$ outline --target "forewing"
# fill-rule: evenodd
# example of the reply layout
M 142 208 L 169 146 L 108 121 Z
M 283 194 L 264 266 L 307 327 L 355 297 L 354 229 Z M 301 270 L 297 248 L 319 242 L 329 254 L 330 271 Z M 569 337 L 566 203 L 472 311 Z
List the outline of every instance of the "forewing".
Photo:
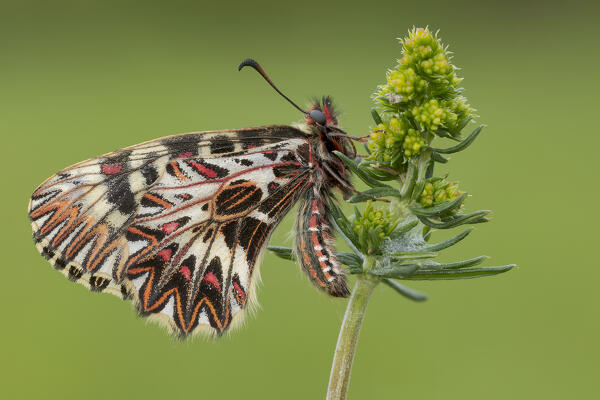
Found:
M 141 314 L 164 321 L 175 332 L 185 336 L 206 327 L 221 334 L 252 298 L 255 267 L 273 229 L 310 183 L 309 144 L 302 132 L 290 127 L 273 126 L 234 131 L 224 131 L 186 134 L 160 139 L 134 146 L 74 165 L 51 177 L 34 192 L 30 204 L 30 215 L 37 248 L 58 269 L 71 279 L 95 291 L 105 291 L 133 300 Z

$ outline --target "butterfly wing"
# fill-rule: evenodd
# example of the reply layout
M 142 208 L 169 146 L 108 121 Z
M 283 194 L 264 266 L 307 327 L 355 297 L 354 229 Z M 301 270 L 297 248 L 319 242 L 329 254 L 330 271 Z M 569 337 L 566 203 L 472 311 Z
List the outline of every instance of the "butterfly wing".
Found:
M 29 211 L 37 248 L 54 266 L 69 278 L 95 291 L 104 291 L 132 300 L 142 315 L 164 322 L 171 330 L 183 336 L 205 329 L 221 334 L 242 315 L 241 311 L 254 299 L 254 284 L 260 257 L 272 231 L 295 202 L 311 186 L 310 145 L 303 131 L 288 126 L 271 126 L 232 131 L 220 131 L 177 135 L 140 144 L 71 166 L 48 179 L 32 195 Z

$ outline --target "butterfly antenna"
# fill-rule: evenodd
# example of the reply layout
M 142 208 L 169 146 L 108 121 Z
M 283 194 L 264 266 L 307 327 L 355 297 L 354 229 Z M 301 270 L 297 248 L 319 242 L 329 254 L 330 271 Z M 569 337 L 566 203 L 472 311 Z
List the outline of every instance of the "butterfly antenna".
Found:
M 248 66 L 256 70 L 270 85 L 278 93 L 297 109 L 303 113 L 308 115 L 308 112 L 302 109 L 289 98 L 279 90 L 276 86 L 267 75 L 263 69 L 258 62 L 252 59 L 247 59 L 242 61 L 238 67 L 238 71 L 241 71 L 242 68 Z

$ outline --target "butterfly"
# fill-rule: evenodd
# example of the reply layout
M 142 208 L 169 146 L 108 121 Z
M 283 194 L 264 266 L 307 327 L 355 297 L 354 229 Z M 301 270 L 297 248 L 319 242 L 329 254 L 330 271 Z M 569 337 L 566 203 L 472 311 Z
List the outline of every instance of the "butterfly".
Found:
M 344 272 L 336 256 L 333 228 L 328 202 L 338 189 L 346 199 L 353 190 L 348 171 L 334 150 L 355 158 L 356 151 L 349 136 L 339 128 L 335 109 L 329 96 L 315 101 L 307 111 L 301 109 L 276 87 L 256 61 L 249 59 L 242 62 L 238 69 L 248 66 L 256 70 L 282 96 L 305 115 L 304 122 L 295 127 L 275 125 L 241 129 L 186 133 L 152 140 L 81 162 L 64 169 L 43 182 L 31 195 L 29 212 L 36 247 L 49 262 L 69 279 L 97 292 L 107 292 L 132 301 L 141 315 L 161 323 L 178 336 L 185 337 L 201 332 L 220 335 L 242 320 L 246 309 L 256 301 L 256 287 L 261 259 L 273 231 L 293 206 L 299 203 L 294 242 L 296 258 L 309 280 L 317 287 L 334 297 L 347 297 L 349 293 Z

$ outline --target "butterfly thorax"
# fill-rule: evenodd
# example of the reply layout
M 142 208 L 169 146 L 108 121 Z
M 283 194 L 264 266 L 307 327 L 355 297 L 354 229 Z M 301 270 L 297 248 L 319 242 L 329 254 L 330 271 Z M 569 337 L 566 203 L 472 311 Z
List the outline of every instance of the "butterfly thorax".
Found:
M 322 176 L 322 188 L 338 188 L 343 194 L 345 198 L 350 192 L 348 188 L 351 187 L 348 172 L 343 162 L 335 155 L 334 151 L 337 151 L 351 158 L 356 157 L 356 152 L 347 138 L 339 136 L 332 135 L 338 128 L 338 123 L 337 114 L 330 97 L 323 97 L 323 99 L 314 101 L 308 111 L 318 110 L 323 112 L 326 118 L 326 123 L 322 125 L 313 120 L 308 115 L 304 123 L 299 127 L 311 137 L 312 147 L 315 152 L 315 164 Z

